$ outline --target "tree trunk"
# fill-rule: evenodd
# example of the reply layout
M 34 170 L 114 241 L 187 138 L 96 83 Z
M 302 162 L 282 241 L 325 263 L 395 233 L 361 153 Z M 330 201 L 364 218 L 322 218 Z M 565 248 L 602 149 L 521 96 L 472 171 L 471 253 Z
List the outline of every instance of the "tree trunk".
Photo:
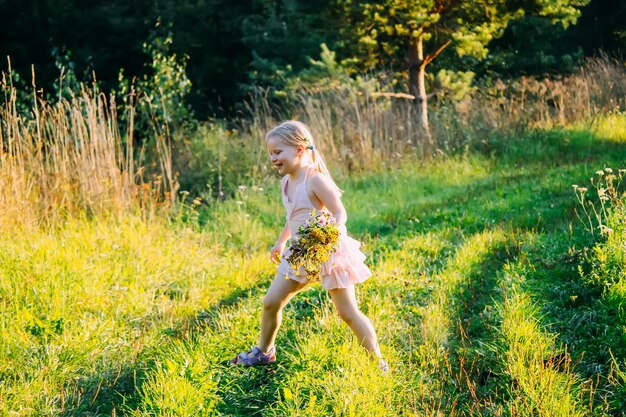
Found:
M 424 60 L 423 43 L 421 35 L 419 38 L 410 40 L 408 53 L 409 59 L 409 87 L 410 93 L 416 97 L 415 102 L 419 119 L 420 125 L 429 142 L 432 138 L 430 132 L 428 118 L 426 89 L 425 84 L 425 68 L 426 64 Z

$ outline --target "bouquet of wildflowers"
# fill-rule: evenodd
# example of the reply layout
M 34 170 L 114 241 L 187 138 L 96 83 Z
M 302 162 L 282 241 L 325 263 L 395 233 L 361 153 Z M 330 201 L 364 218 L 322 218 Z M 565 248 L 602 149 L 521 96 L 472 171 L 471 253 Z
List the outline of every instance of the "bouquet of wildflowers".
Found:
M 313 210 L 310 217 L 303 225 L 298 228 L 297 236 L 291 239 L 289 249 L 289 255 L 285 258 L 298 275 L 299 267 L 303 267 L 307 274 L 309 280 L 319 278 L 321 266 L 325 262 L 329 260 L 331 254 L 338 249 L 340 232 L 334 218 L 331 214 L 324 212 L 317 213 Z

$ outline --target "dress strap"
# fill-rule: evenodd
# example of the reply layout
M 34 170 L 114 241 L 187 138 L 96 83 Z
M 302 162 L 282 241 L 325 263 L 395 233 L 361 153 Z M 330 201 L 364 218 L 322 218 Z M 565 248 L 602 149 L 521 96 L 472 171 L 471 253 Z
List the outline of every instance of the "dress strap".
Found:
M 305 195 L 310 202 L 310 200 L 308 197 L 308 183 L 307 183 L 309 171 L 310 171 L 310 165 L 309 165 L 305 174 L 304 181 L 303 179 Z

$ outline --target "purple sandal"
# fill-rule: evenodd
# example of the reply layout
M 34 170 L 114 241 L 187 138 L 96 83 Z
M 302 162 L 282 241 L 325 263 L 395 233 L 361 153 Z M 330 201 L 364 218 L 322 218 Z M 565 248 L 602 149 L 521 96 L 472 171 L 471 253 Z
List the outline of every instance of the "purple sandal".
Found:
M 378 367 L 383 375 L 385 375 L 389 373 L 390 372 L 390 368 L 387 362 L 382 358 L 378 358 Z
M 266 365 L 275 362 L 276 358 L 276 350 L 273 346 L 267 353 L 263 353 L 258 346 L 253 346 L 250 351 L 239 353 L 236 357 L 229 361 L 229 364 L 234 365 L 253 366 Z

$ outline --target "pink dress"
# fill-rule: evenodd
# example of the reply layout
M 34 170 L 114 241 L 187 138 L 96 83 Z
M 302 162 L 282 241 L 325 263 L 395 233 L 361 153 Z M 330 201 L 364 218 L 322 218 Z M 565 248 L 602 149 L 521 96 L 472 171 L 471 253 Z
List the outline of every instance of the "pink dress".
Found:
M 360 250 L 360 243 L 347 235 L 343 226 L 339 239 L 339 247 L 322 266 L 320 272 L 322 288 L 328 289 L 345 288 L 358 282 L 362 282 L 372 276 L 371 272 L 364 262 L 366 257 Z M 287 212 L 287 223 L 292 234 L 292 238 L 296 236 L 299 227 L 310 217 L 311 211 L 315 208 L 308 196 L 307 187 L 308 169 L 304 179 L 295 187 L 294 201 L 290 201 L 286 193 L 289 182 L 288 175 L 281 180 L 281 192 L 284 206 Z M 299 270 L 297 276 L 295 270 L 289 265 L 285 258 L 290 254 L 288 246 L 281 258 L 281 262 L 278 268 L 278 272 L 293 280 L 303 283 L 313 282 L 307 279 L 307 275 L 303 268 Z

